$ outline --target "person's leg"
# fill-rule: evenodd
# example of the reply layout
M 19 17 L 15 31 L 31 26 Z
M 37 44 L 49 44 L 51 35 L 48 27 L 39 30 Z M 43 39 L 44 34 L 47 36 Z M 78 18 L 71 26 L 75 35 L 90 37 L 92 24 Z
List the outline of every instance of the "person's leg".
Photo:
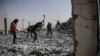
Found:
M 10 37 L 12 35 L 12 31 L 10 29 L 9 33 Z
M 31 36 L 32 38 L 32 31 L 30 31 Z
M 13 39 L 13 44 L 15 44 L 16 40 L 16 31 L 12 31 Z
M 27 39 L 29 36 L 29 30 L 26 31 L 28 31 L 27 35 Z
M 50 32 L 52 36 L 52 30 L 50 28 Z
M 47 37 L 49 33 L 49 32 L 48 28 L 47 31 Z
M 35 36 L 34 37 L 34 43 L 36 39 L 37 41 L 37 34 L 34 30 L 33 32 Z

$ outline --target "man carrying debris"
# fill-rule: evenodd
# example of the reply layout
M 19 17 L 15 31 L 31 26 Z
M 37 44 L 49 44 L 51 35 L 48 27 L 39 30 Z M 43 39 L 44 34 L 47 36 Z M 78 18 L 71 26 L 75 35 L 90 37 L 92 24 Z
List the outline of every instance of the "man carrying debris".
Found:
M 34 37 L 33 43 L 34 42 L 37 40 L 37 35 L 36 31 L 38 28 L 42 28 L 44 24 L 44 20 L 40 22 L 38 22 L 34 25 L 32 25 L 27 28 L 28 34 L 27 35 L 27 39 L 29 37 L 29 33 L 31 33 L 31 38 L 32 36 L 32 32 L 35 36 Z

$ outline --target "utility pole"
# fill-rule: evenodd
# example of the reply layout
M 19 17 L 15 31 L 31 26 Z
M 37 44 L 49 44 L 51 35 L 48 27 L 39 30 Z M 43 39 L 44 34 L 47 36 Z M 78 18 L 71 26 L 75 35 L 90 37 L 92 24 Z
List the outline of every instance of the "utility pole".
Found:
M 22 29 L 24 29 L 24 19 L 22 19 Z
M 28 26 L 30 26 L 30 22 L 28 22 Z
M 5 16 L 4 21 L 4 25 L 5 31 L 5 35 L 7 35 L 7 18 Z
M 7 17 L 6 19 L 7 13 L 5 13 L 4 22 L 5 34 L 6 36 L 7 34 Z
M 43 15 L 43 19 L 45 20 L 46 15 Z

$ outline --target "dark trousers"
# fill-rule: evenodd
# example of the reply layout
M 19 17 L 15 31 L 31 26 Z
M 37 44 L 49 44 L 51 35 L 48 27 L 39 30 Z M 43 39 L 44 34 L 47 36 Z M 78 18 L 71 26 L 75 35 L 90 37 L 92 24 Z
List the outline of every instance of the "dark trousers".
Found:
M 47 30 L 47 35 L 50 33 L 52 36 L 52 30 L 50 29 Z
M 16 31 L 12 30 L 13 40 L 13 44 L 15 44 L 17 36 L 16 33 Z
M 37 40 L 37 33 L 34 31 L 28 31 L 27 38 L 29 37 L 29 33 L 31 34 L 31 38 L 32 36 L 33 38 L 32 33 L 36 36 L 34 36 L 34 40 L 33 41 Z
M 29 35 L 30 33 L 32 38 L 32 31 L 28 31 L 27 37 L 28 39 Z
M 34 30 L 32 33 L 34 33 L 35 37 L 34 35 L 34 40 L 33 41 L 37 40 L 37 34 Z

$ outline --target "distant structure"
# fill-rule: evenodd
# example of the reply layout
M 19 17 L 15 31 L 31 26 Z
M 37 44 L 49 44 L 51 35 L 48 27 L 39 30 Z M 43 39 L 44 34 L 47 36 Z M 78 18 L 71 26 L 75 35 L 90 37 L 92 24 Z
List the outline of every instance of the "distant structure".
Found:
M 7 18 L 5 16 L 4 21 L 4 25 L 5 31 L 5 35 L 7 35 Z
M 5 34 L 6 36 L 8 31 L 7 28 L 7 24 L 8 26 L 7 22 L 7 18 L 5 17 L 7 17 L 7 13 L 5 13 L 4 17 L 5 15 L 4 20 L 4 24 Z
M 67 22 L 66 23 L 67 32 L 72 34 L 73 32 L 74 25 L 73 22 L 74 21 L 73 18 L 69 18 Z
M 58 31 L 65 31 L 66 32 L 67 30 L 67 33 L 72 34 L 73 32 L 72 33 L 73 29 L 73 20 L 74 19 L 70 18 L 65 22 L 61 23 L 58 21 L 57 20 L 56 27 Z
M 46 15 L 43 15 L 43 19 L 45 19 Z
M 22 31 L 24 28 L 24 19 L 22 19 Z
M 30 26 L 30 22 L 28 22 L 28 26 Z

